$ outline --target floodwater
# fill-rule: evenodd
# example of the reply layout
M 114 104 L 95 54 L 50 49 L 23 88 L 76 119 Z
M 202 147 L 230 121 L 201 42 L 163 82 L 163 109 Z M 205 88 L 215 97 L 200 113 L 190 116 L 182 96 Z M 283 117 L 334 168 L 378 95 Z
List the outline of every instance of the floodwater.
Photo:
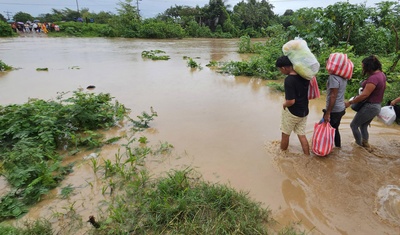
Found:
M 296 226 L 310 234 L 400 234 L 400 129 L 398 125 L 386 126 L 377 120 L 373 120 L 370 130 L 372 152 L 355 146 L 349 126 L 354 113 L 348 110 L 341 124 L 342 148 L 334 150 L 328 157 L 304 156 L 296 136 L 292 135 L 289 150 L 285 152 L 279 150 L 280 131 L 279 126 L 283 94 L 270 89 L 266 86 L 267 82 L 256 78 L 238 77 L 221 74 L 205 66 L 211 61 L 240 61 L 249 57 L 237 53 L 239 39 L 198 39 L 164 40 L 77 38 L 19 37 L 0 39 L 0 59 L 7 64 L 21 69 L 0 74 L 0 104 L 24 103 L 30 98 L 53 99 L 60 92 L 72 91 L 92 85 L 97 87 L 90 92 L 110 93 L 117 100 L 132 110 L 131 117 L 135 117 L 143 111 L 149 112 L 151 106 L 158 113 L 149 130 L 141 134 L 146 136 L 153 145 L 166 141 L 174 146 L 172 157 L 161 163 L 148 165 L 155 172 L 160 173 L 169 169 L 191 166 L 201 173 L 205 180 L 229 185 L 239 190 L 249 192 L 249 196 L 272 210 L 273 216 L 278 222 L 278 228 L 291 223 L 301 223 Z M 59 189 L 55 190 L 20 220 L 47 217 L 57 226 L 60 234 L 75 234 L 77 230 L 69 226 L 67 218 L 71 219 L 71 213 L 83 223 L 79 233 L 84 234 L 90 226 L 86 221 L 89 215 L 101 216 L 98 204 L 107 197 L 101 194 L 101 182 L 95 177 L 89 160 L 84 160 L 81 154 L 68 160 L 78 162 L 72 174 L 63 182 L 62 187 L 71 185 L 75 188 L 74 195 L 67 200 L 58 199 Z M 322 97 L 311 101 L 307 127 L 307 137 L 311 140 L 314 123 L 320 119 L 324 101 Z M 167 61 L 152 61 L 141 57 L 142 50 L 163 50 L 172 58 Z M 203 69 L 192 69 L 187 66 L 184 56 L 192 57 Z M 116 150 L 112 145 L 103 149 L 99 154 L 104 158 L 113 156 Z M 8 189 L 3 181 L 0 185 L 0 192 Z M 121 131 L 116 128 L 108 132 L 112 134 Z M 48 68 L 48 71 L 36 71 L 36 68 Z

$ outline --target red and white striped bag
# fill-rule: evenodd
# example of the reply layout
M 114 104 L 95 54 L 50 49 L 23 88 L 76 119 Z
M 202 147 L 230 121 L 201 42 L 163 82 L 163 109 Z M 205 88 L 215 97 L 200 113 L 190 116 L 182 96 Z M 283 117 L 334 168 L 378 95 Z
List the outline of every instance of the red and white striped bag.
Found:
M 308 92 L 308 97 L 309 101 L 311 99 L 319 98 L 320 97 L 320 93 L 317 81 L 315 75 L 310 81 Z
M 330 54 L 329 58 L 326 64 L 326 68 L 329 74 L 337 75 L 342 77 L 346 79 L 351 79 L 353 73 L 354 65 L 350 59 L 348 59 L 347 54 L 339 53 L 334 53 Z
M 334 141 L 335 133 L 335 129 L 331 126 L 329 122 L 321 122 L 319 123 L 315 123 L 314 126 L 314 131 L 312 139 L 312 152 L 317 155 L 320 156 L 325 156 L 332 152 Z

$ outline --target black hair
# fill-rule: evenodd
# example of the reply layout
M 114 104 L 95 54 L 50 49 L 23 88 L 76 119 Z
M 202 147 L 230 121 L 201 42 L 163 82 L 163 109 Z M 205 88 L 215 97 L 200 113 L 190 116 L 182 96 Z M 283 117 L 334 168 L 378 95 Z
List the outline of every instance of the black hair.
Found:
M 276 61 L 276 64 L 275 64 L 277 68 L 291 66 L 293 66 L 291 62 L 287 56 L 283 56 L 279 57 Z
M 368 57 L 367 57 L 362 60 L 363 68 L 362 74 L 364 75 L 368 74 L 372 74 L 374 71 L 378 70 L 382 71 L 382 65 L 381 63 L 376 56 L 372 55 Z

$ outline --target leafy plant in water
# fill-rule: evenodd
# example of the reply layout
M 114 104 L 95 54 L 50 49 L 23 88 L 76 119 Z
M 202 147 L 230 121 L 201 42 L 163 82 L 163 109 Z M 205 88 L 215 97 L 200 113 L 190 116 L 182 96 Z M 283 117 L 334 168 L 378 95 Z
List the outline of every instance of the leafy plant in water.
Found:
M 170 153 L 172 148 L 173 148 L 175 147 L 171 144 L 167 142 L 160 142 L 159 148 L 154 151 L 153 153 L 156 154 L 165 154 Z
M 169 60 L 170 58 L 171 57 L 167 55 L 163 55 L 167 52 L 160 50 L 151 50 L 149 51 L 144 51 L 141 53 L 142 57 L 147 58 L 154 60 Z M 159 54 L 164 54 L 162 55 L 157 55 Z
M 188 67 L 193 68 L 197 68 L 202 69 L 201 65 L 191 58 L 189 56 L 187 63 Z
M 272 88 L 278 91 L 283 92 L 284 92 L 284 85 L 281 83 L 271 82 L 267 84 L 267 86 Z
M 6 64 L 1 60 L 0 61 L 0 71 L 8 71 L 12 70 L 12 66 L 10 66 Z
M 131 128 L 135 131 L 139 131 L 150 127 L 149 124 L 149 122 L 153 120 L 154 118 L 158 116 L 156 112 L 154 111 L 152 107 L 151 108 L 151 112 L 149 115 L 147 112 L 143 111 L 142 114 L 137 116 L 138 120 L 135 120 L 128 117 L 128 118 L 133 125 L 133 128 Z
M 142 137 L 139 137 L 138 142 L 142 144 L 144 144 L 148 142 L 147 139 L 148 138 L 144 136 L 140 136 Z
M 219 66 L 219 62 L 217 61 L 211 61 L 205 66 L 208 67 L 215 67 Z
M 2 173 L 13 188 L 14 193 L 3 197 L 0 201 L 0 208 L 2 208 L 0 215 L 0 221 L 9 218 L 18 216 L 26 211 L 25 206 L 30 205 L 40 200 L 43 194 L 47 194 L 49 190 L 57 186 L 64 177 L 72 171 L 72 164 L 65 166 L 60 165 L 62 158 L 58 153 L 59 149 L 68 150 L 72 147 L 97 147 L 102 145 L 101 141 L 102 136 L 97 134 L 94 130 L 113 126 L 126 115 L 128 110 L 122 105 L 118 103 L 112 104 L 112 97 L 108 94 L 102 94 L 84 93 L 76 90 L 69 98 L 64 99 L 65 93 L 60 94 L 55 101 L 46 101 L 38 99 L 30 99 L 26 104 L 16 105 L 0 106 L 0 161 L 2 165 Z
M 0 216 L 3 220 L 6 219 L 15 218 L 20 216 L 28 211 L 27 206 L 16 197 L 15 196 L 16 192 L 12 193 L 12 192 L 2 197 L 0 201 Z
M 69 185 L 66 185 L 68 186 L 62 188 L 61 191 L 61 198 L 65 199 L 67 198 L 73 193 L 74 189 L 70 183 Z

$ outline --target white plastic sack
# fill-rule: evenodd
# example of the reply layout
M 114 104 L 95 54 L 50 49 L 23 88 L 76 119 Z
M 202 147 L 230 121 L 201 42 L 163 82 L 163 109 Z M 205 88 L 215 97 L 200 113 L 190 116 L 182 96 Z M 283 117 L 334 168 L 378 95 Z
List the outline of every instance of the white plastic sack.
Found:
M 380 112 L 378 116 L 378 118 L 382 121 L 387 125 L 391 125 L 396 119 L 396 114 L 393 106 L 385 106 L 383 107 L 382 107 Z
M 283 45 L 282 50 L 284 55 L 287 56 L 293 65 L 293 69 L 301 76 L 306 79 L 310 80 L 319 72 L 320 65 L 316 58 L 312 53 L 308 47 L 306 41 L 302 39 L 296 39 L 290 41 Z

